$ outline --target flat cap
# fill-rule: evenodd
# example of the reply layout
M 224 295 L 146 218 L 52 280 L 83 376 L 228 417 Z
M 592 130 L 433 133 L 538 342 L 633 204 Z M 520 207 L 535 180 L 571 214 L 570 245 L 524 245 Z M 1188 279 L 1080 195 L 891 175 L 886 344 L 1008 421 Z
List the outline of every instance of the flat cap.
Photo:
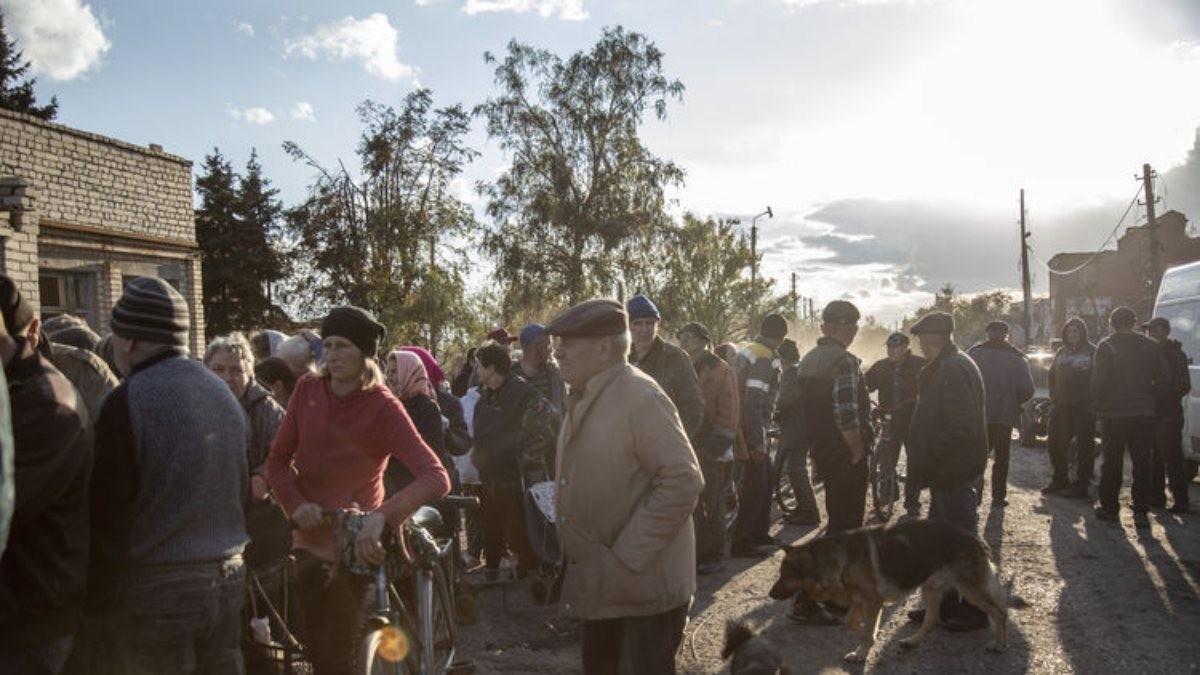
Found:
M 618 335 L 628 330 L 628 316 L 620 303 L 607 299 L 592 299 L 575 305 L 562 312 L 546 328 L 546 333 L 553 336 L 564 337 L 604 337 Z
M 827 304 L 822 311 L 821 316 L 822 322 L 828 324 L 849 324 L 856 323 L 861 317 L 859 310 L 853 303 L 843 300 L 834 300 Z
M 708 343 L 712 343 L 711 334 L 707 327 L 698 322 L 691 322 L 686 324 L 677 331 L 677 337 L 681 336 L 685 333 L 690 333 L 698 337 Z
M 910 332 L 915 335 L 926 333 L 941 333 L 948 334 L 954 332 L 954 321 L 953 316 L 948 313 L 939 311 L 928 313 L 922 317 L 910 328 Z
M 1140 326 L 1144 329 L 1155 329 L 1163 331 L 1169 334 L 1171 330 L 1171 325 L 1169 320 L 1163 317 L 1155 317 Z
M 985 332 L 991 333 L 994 332 L 999 332 L 1007 335 L 1010 331 L 1010 327 L 1007 322 L 1000 320 L 993 320 L 986 325 Z

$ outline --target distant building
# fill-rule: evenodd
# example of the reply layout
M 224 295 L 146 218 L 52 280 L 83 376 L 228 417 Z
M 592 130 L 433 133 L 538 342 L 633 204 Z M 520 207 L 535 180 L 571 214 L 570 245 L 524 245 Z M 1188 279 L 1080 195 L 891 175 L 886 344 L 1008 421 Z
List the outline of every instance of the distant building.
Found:
M 204 344 L 200 251 L 196 242 L 192 196 L 191 161 L 164 152 L 157 146 L 142 147 L 0 109 L 0 270 L 12 277 L 43 319 L 65 312 L 83 317 L 96 332 L 107 333 L 112 308 L 127 282 L 139 276 L 160 276 L 181 291 L 191 308 L 191 350 L 199 354 Z
M 1149 232 L 1146 225 L 1129 227 L 1118 242 L 1117 250 L 1097 253 L 1061 253 L 1050 259 L 1049 289 L 1054 326 L 1061 326 L 1069 317 L 1078 316 L 1085 320 L 1093 335 L 1103 334 L 1109 312 L 1119 305 L 1132 307 L 1140 318 L 1147 319 L 1153 307 Z M 1182 213 L 1172 210 L 1157 216 L 1158 237 L 1163 268 L 1200 260 L 1200 238 L 1188 236 L 1187 219 Z

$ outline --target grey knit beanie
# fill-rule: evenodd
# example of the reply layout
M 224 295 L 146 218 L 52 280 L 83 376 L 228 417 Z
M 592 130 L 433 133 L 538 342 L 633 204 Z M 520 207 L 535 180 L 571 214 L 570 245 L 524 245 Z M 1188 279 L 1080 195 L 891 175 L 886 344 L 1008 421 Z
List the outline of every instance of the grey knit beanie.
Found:
M 113 333 L 123 338 L 176 346 L 186 346 L 188 342 L 189 326 L 189 308 L 182 295 L 163 279 L 156 277 L 139 277 L 128 284 L 112 311 L 111 328 Z

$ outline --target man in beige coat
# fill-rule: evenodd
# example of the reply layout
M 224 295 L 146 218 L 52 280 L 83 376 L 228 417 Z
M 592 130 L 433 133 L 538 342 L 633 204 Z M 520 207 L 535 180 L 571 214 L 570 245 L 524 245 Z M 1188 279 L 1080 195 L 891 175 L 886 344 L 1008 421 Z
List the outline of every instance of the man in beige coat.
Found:
M 584 674 L 654 675 L 672 673 L 696 585 L 694 533 L 691 516 L 704 485 L 700 468 L 672 402 L 654 380 L 625 362 L 630 342 L 627 316 L 620 304 L 607 300 L 590 300 L 568 309 L 546 328 L 559 339 L 555 355 L 571 390 L 567 413 L 559 439 L 556 525 L 565 561 L 562 598 L 568 613 L 584 621 L 582 655 Z

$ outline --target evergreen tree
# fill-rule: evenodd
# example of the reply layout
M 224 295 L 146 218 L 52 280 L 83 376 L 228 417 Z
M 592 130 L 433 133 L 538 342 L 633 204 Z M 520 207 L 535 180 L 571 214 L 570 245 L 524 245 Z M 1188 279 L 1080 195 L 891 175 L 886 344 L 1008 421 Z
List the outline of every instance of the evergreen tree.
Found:
M 23 54 L 17 47 L 15 41 L 9 41 L 4 25 L 3 16 L 0 12 L 0 108 L 33 115 L 44 120 L 53 120 L 57 114 L 58 106 L 57 98 L 53 96 L 49 104 L 42 106 L 37 106 L 33 87 L 36 82 L 36 77 L 22 81 L 30 66 L 29 62 L 23 59 Z
M 228 333 L 234 324 L 233 317 L 237 300 L 233 287 L 234 260 L 237 251 L 235 213 L 237 201 L 236 177 L 229 163 L 215 147 L 212 153 L 206 156 L 196 180 L 196 189 L 202 203 L 196 213 L 196 237 L 202 252 L 203 296 L 207 334 L 213 336 Z
M 243 265 L 238 271 L 243 303 L 241 315 L 254 326 L 272 325 L 284 316 L 274 303 L 274 285 L 286 276 L 287 268 L 286 261 L 279 246 L 282 236 L 281 221 L 284 211 L 278 192 L 263 175 L 256 151 L 253 148 L 237 189 L 235 211 L 240 221 L 238 248 Z

